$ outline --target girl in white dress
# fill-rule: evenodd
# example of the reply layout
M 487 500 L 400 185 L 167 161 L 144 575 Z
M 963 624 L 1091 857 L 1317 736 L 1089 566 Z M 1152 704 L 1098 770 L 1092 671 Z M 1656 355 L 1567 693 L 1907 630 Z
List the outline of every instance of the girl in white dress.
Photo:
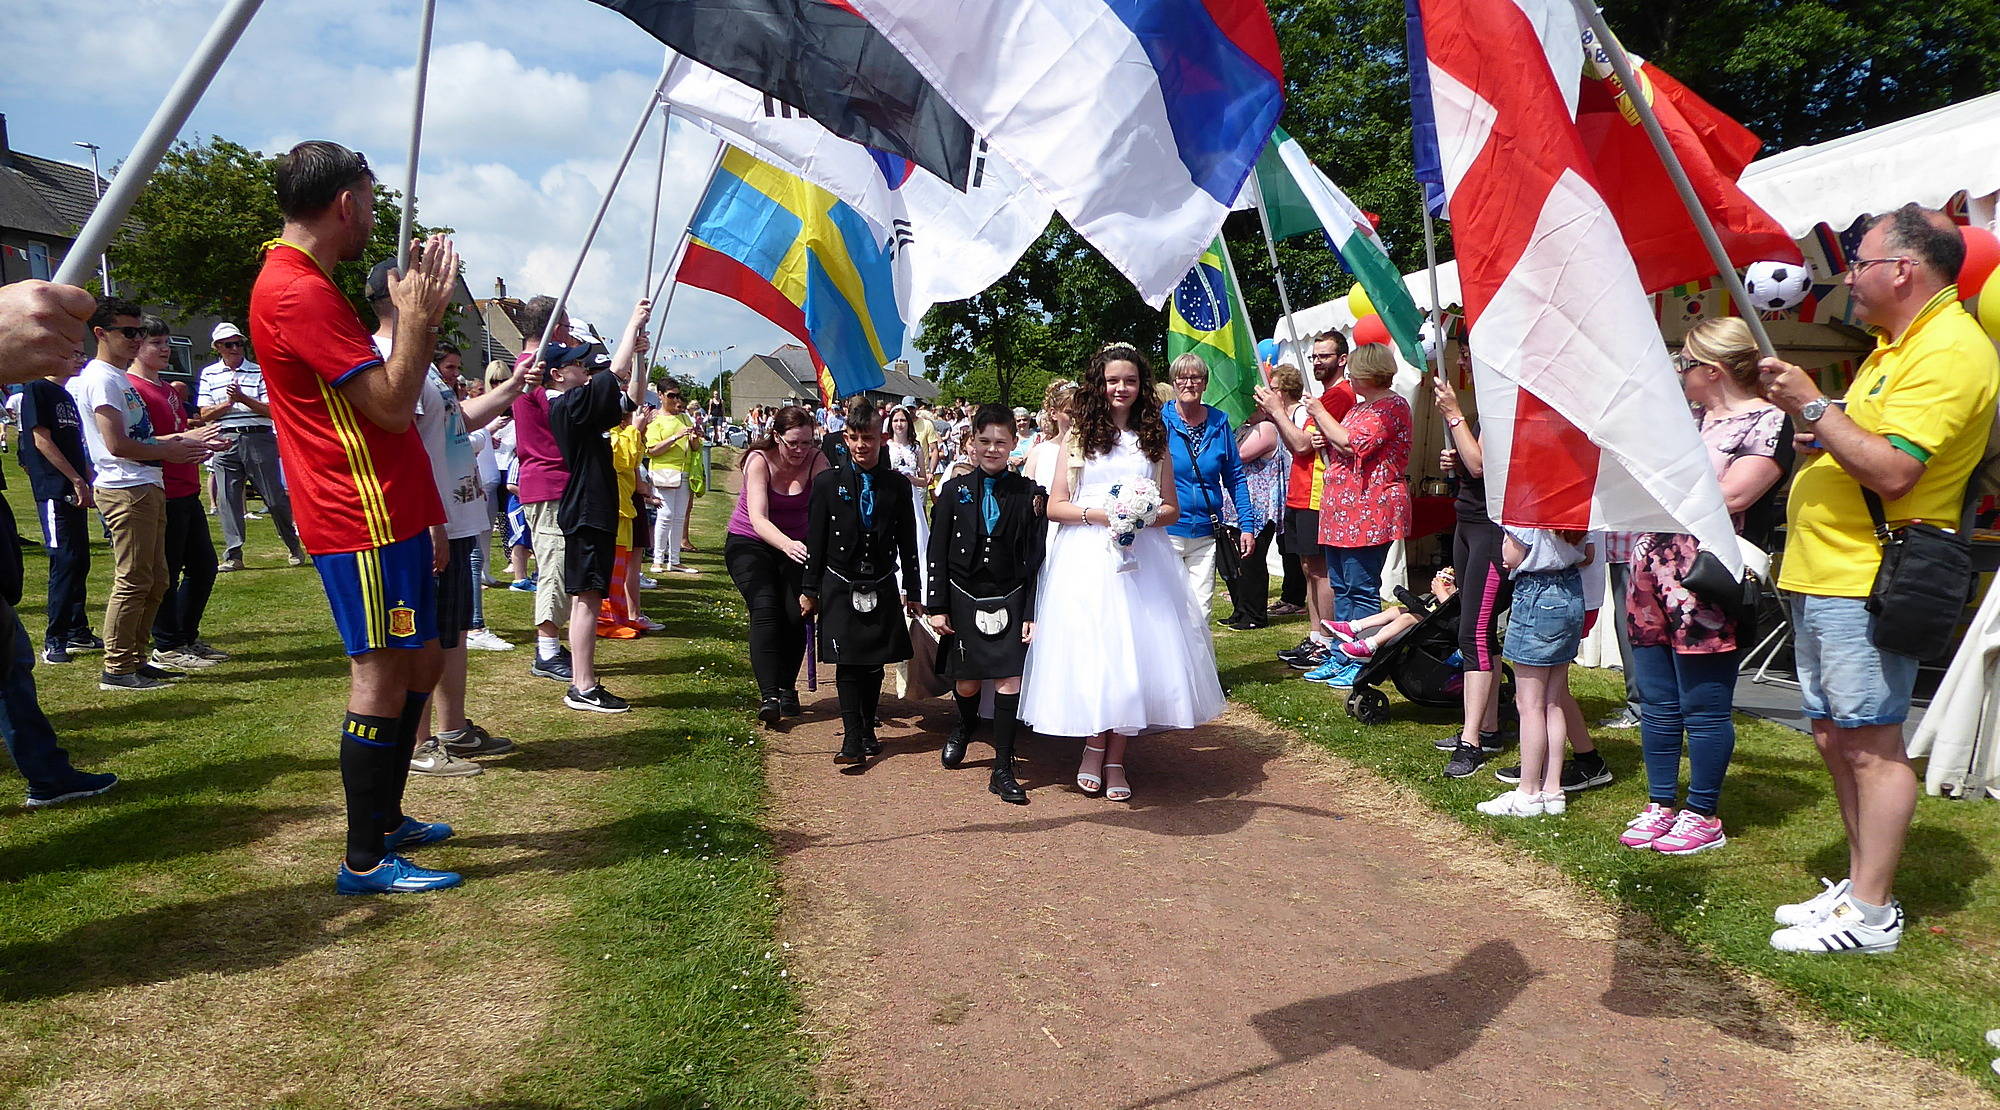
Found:
M 1044 735 L 1086 737 L 1077 778 L 1080 789 L 1120 801 L 1132 797 L 1125 761 L 1128 740 L 1141 733 L 1198 726 L 1218 716 L 1225 704 L 1210 643 L 1165 528 L 1178 517 L 1166 431 L 1145 357 L 1127 344 L 1111 344 L 1097 353 L 1075 395 L 1074 422 L 1054 474 L 1047 516 L 1059 526 L 1038 585 L 1037 625 L 1024 670 L 1020 715 Z M 1154 480 L 1164 501 L 1159 517 L 1136 535 L 1127 563 L 1113 544 L 1104 507 L 1113 486 L 1142 479 Z

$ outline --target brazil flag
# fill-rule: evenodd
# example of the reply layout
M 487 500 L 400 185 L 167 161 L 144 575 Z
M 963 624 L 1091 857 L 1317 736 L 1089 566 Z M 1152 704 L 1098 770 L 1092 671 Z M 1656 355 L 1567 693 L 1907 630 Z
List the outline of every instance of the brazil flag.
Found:
M 1209 368 L 1210 382 L 1203 401 L 1225 412 L 1233 424 L 1240 425 L 1255 408 L 1254 389 L 1261 381 L 1254 341 L 1227 251 L 1219 235 L 1175 289 L 1170 301 L 1167 346 L 1169 361 L 1189 351 L 1201 357 Z

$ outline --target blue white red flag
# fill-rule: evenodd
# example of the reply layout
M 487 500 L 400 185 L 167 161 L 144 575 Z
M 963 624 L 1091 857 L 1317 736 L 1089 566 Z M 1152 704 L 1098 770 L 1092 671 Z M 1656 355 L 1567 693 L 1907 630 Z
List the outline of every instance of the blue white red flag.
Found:
M 902 157 L 843 139 L 806 115 L 722 73 L 684 58 L 677 60 L 663 94 L 677 115 L 727 142 L 831 192 L 871 222 L 888 238 L 905 289 L 906 319 L 917 320 L 930 305 L 973 296 L 1007 274 L 1048 225 L 1054 209 L 1012 166 L 977 143 L 972 148 L 965 187 L 961 190 Z
M 1262 0 L 843 0 L 897 47 L 964 119 L 1043 193 L 1078 231 L 1130 279 L 1150 305 L 1161 305 L 1215 237 L 1270 135 L 1282 109 L 1282 67 L 1274 31 Z
M 1425 188 L 1425 208 L 1433 217 L 1447 218 L 1445 185 L 1438 147 L 1436 122 L 1432 107 L 1428 63 L 1424 40 L 1419 0 L 1404 0 L 1406 15 L 1406 55 L 1411 98 L 1413 153 L 1416 180 Z
M 1690 532 L 1735 571 L 1741 561 L 1722 493 L 1692 419 L 1662 419 L 1687 408 L 1630 252 L 1606 201 L 1576 122 L 1576 99 L 1584 64 L 1582 29 L 1570 0 L 1421 0 L 1424 43 L 1469 332 L 1491 516 L 1522 527 Z

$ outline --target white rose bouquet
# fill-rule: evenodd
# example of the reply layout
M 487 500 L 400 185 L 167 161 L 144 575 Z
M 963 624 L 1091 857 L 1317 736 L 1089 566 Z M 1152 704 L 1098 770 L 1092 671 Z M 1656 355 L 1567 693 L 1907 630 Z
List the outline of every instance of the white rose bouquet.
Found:
M 1109 492 L 1103 508 L 1114 547 L 1120 558 L 1118 573 L 1126 573 L 1136 569 L 1137 561 L 1130 549 L 1139 531 L 1157 520 L 1163 504 L 1162 493 L 1153 481 L 1144 478 L 1114 485 Z

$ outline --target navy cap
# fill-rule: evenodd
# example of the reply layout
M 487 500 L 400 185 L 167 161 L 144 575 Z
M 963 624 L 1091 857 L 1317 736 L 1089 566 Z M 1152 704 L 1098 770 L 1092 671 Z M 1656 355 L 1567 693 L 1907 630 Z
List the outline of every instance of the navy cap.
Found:
M 592 346 L 587 343 L 569 346 L 551 342 L 542 349 L 540 361 L 551 369 L 569 365 L 587 358 L 591 354 Z
M 365 296 L 370 302 L 389 298 L 388 275 L 395 270 L 395 259 L 384 259 L 376 264 L 370 271 L 365 284 Z

